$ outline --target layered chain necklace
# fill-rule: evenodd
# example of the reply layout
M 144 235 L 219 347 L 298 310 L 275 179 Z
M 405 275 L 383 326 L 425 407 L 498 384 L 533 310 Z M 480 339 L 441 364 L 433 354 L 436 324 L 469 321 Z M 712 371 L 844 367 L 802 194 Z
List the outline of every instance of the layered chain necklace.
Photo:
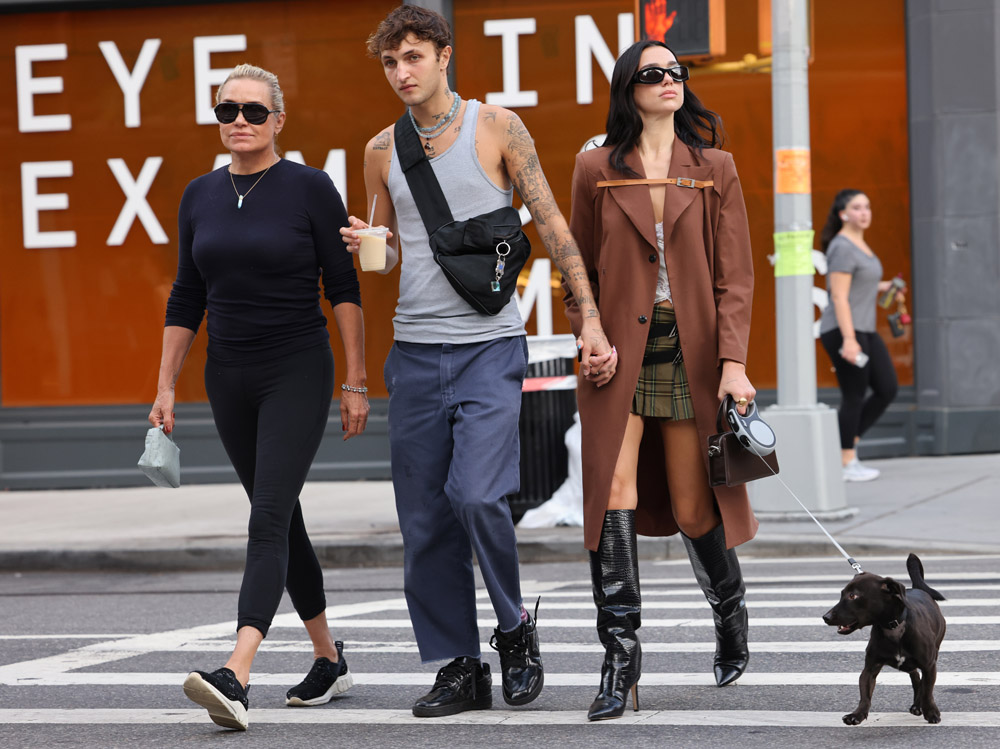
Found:
M 429 155 L 433 155 L 435 150 L 430 141 L 444 134 L 457 117 L 460 105 L 461 99 L 460 95 L 454 91 L 452 105 L 449 111 L 443 120 L 429 127 L 422 127 L 418 125 L 410 109 L 408 111 L 411 123 L 418 135 L 427 141 L 424 146 Z
M 232 185 L 238 199 L 236 208 L 241 209 L 245 197 L 252 191 L 268 172 L 280 159 L 272 163 L 257 179 L 245 193 L 241 194 L 236 187 L 231 168 L 228 169 Z

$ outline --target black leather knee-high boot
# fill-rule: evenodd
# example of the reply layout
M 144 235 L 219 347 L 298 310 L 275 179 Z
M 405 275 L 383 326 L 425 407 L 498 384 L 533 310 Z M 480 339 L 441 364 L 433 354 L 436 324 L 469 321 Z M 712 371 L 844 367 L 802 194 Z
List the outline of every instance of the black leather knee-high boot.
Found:
M 598 551 L 590 554 L 594 601 L 597 607 L 597 630 L 605 651 L 600 690 L 588 712 L 590 721 L 621 717 L 624 711 L 627 694 L 632 689 L 633 709 L 638 710 L 637 685 L 641 672 L 641 650 L 636 632 L 641 625 L 641 600 L 639 582 L 634 510 L 608 510 L 605 514 Z
M 697 580 L 712 608 L 716 630 L 717 648 L 714 660 L 714 671 L 718 687 L 728 685 L 740 677 L 747 667 L 749 656 L 747 643 L 748 629 L 748 616 L 744 597 L 745 587 L 735 549 L 727 549 L 724 530 L 721 524 L 700 538 L 692 539 L 682 534 Z

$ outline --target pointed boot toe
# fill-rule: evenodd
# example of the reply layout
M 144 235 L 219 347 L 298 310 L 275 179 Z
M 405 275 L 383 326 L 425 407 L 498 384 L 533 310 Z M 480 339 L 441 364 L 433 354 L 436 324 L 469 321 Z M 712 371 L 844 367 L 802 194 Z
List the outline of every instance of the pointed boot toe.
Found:
M 723 687 L 733 683 L 742 676 L 746 668 L 747 663 L 745 661 L 741 663 L 718 663 L 714 665 L 714 670 L 717 686 Z

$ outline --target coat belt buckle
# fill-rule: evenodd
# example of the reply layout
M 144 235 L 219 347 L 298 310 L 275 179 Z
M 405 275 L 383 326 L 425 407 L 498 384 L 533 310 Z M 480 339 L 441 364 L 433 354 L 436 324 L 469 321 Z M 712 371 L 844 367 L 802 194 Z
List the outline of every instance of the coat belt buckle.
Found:
M 694 188 L 696 187 L 695 180 L 692 178 L 678 177 L 676 180 L 676 184 L 681 187 Z

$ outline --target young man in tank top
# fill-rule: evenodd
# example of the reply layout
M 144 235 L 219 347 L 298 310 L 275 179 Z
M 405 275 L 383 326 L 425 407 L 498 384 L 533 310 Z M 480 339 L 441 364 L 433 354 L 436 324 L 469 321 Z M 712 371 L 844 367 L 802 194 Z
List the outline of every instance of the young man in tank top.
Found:
M 518 422 L 527 355 L 524 327 L 514 298 L 494 317 L 477 312 L 455 292 L 433 259 L 428 236 L 400 167 L 391 123 L 368 143 L 365 154 L 365 178 L 369 208 L 375 199 L 374 225 L 388 226 L 403 247 L 399 299 L 393 321 L 395 340 L 384 369 L 389 396 L 389 430 L 393 481 L 404 546 L 404 590 L 422 661 L 451 660 L 438 673 L 433 688 L 412 706 L 416 717 L 435 717 L 491 707 L 490 665 L 481 662 L 472 556 L 473 548 L 498 621 L 491 644 L 500 654 L 504 701 L 515 706 L 532 702 L 542 689 L 543 673 L 535 621 L 522 605 L 515 534 L 506 495 L 517 492 L 519 480 Z M 531 137 L 516 114 L 502 108 L 463 100 L 447 84 L 447 69 L 452 50 L 450 26 L 441 15 L 417 6 L 401 6 L 388 15 L 368 41 L 369 53 L 381 62 L 388 82 L 406 106 L 456 221 L 510 205 L 515 187 L 531 213 L 546 249 L 569 282 L 586 319 L 580 345 L 585 376 L 605 383 L 613 373 L 618 357 L 607 342 L 580 254 L 543 175 Z M 350 228 L 341 231 L 351 253 L 360 249 L 355 231 L 368 225 L 352 216 Z M 389 243 L 385 273 L 399 261 L 398 249 Z

